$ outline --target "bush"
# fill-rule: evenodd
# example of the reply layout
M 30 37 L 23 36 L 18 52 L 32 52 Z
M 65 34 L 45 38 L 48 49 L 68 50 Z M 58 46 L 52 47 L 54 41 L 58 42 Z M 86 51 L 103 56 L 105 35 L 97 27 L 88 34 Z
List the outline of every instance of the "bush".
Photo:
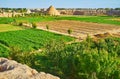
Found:
M 43 49 L 43 52 L 39 53 L 38 54 L 34 53 L 23 52 L 16 48 L 10 48 L 12 49 L 10 55 L 11 58 L 21 63 L 26 64 L 40 71 L 44 71 L 58 76 L 62 78 L 60 79 L 120 79 L 120 66 L 119 57 L 117 54 L 118 51 L 119 53 L 120 46 L 119 48 L 120 41 L 119 41 L 109 38 L 104 39 L 96 41 L 92 40 L 88 35 L 87 39 L 82 42 L 73 44 L 67 45 L 62 41 L 56 41 L 56 42 L 53 40 L 46 44 L 45 49 Z
M 46 29 L 49 30 L 49 25 L 46 25 Z
M 33 63 L 35 62 L 33 62 L 35 58 L 35 54 L 33 53 L 20 51 L 22 50 L 18 47 L 11 47 L 10 50 L 9 57 L 8 58 L 16 61 L 23 64 L 27 64 L 29 66 L 33 66 L 34 64 Z
M 68 34 L 71 34 L 72 33 L 72 29 L 68 29 Z
M 35 28 L 33 29 L 37 28 L 37 27 L 36 23 L 32 23 L 32 28 Z
M 64 43 L 60 42 L 58 43 L 54 42 L 50 42 L 50 44 L 47 44 L 46 50 L 47 50 L 45 54 L 46 58 L 47 59 L 38 63 L 42 63 L 44 64 L 39 64 L 45 68 L 42 69 L 47 71 L 45 72 L 53 73 L 51 74 L 57 75 L 63 79 L 120 79 L 120 75 L 119 77 L 120 71 L 118 70 L 120 70 L 119 66 L 120 64 L 118 58 L 117 53 L 115 49 L 116 45 L 112 46 L 114 42 L 110 43 L 111 40 L 110 39 L 100 40 L 96 42 L 91 39 L 88 36 L 87 40 L 86 40 L 82 42 L 69 45 L 64 45 Z M 46 63 L 46 64 L 44 63 L 45 61 Z M 109 42 L 109 45 L 108 43 Z
M 23 23 L 21 22 L 20 21 L 18 25 L 20 26 L 23 26 Z

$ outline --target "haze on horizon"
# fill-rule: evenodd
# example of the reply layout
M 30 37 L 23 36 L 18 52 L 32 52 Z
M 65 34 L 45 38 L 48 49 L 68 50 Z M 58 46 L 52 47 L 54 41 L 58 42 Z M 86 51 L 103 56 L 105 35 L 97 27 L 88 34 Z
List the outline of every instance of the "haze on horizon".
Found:
M 77 1 L 73 0 L 65 0 L 67 1 L 63 0 L 0 0 L 0 7 L 3 8 L 3 7 L 6 8 L 47 8 L 51 5 L 55 6 L 57 8 L 120 8 L 120 0 L 100 0 L 102 1 L 98 0 L 75 0 Z

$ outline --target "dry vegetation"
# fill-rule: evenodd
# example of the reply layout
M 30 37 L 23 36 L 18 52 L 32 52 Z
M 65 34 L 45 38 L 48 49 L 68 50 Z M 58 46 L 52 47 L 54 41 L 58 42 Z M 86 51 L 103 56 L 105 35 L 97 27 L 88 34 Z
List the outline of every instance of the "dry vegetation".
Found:
M 115 18 L 111 19 L 108 20 L 111 20 L 120 22 L 120 18 Z

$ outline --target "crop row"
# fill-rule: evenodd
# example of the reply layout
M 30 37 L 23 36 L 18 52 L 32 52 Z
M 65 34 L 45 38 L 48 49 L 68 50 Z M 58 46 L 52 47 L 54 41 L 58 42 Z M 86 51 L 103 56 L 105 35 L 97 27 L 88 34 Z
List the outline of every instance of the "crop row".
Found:
M 19 48 L 19 49 L 23 51 L 28 51 L 26 52 L 36 50 L 41 48 L 45 46 L 44 45 L 52 40 L 58 41 L 63 40 L 66 42 L 69 41 L 71 41 L 75 38 L 73 38 L 66 36 L 61 35 L 48 32 L 40 30 L 34 29 L 29 29 L 25 30 L 14 31 L 8 32 L 1 32 L 0 35 L 0 45 L 1 43 L 0 48 L 0 53 L 5 53 L 9 52 L 5 50 L 8 50 L 3 47 L 5 47 L 9 48 L 9 51 L 11 47 Z

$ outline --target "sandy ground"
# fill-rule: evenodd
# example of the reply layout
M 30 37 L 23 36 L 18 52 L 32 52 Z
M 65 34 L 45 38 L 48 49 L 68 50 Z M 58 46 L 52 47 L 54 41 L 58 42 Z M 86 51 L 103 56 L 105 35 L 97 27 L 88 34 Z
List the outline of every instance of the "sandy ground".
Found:
M 53 21 L 45 22 L 41 22 L 37 24 L 39 29 L 47 30 L 46 29 L 46 25 L 50 26 L 49 27 L 49 31 L 50 31 L 62 34 L 68 35 L 68 34 L 67 30 L 70 29 L 72 29 L 73 33 L 72 31 L 71 37 L 72 36 L 79 38 L 85 38 L 88 34 L 92 36 L 97 35 L 95 34 L 99 34 L 108 33 L 106 32 L 111 33 L 116 33 L 120 32 L 120 26 L 113 25 L 107 24 L 102 24 L 94 23 L 86 22 L 74 21 L 63 20 L 59 21 Z

